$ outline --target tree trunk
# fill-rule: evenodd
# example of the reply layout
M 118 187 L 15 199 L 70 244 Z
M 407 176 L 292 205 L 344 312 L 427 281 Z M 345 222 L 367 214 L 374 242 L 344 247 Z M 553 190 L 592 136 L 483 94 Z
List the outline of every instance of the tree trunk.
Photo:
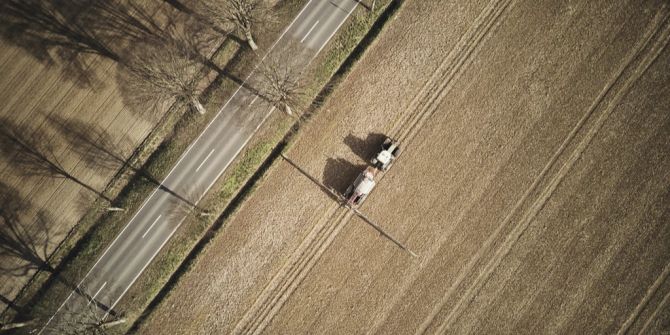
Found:
M 112 212 L 121 212 L 126 210 L 124 208 L 116 207 L 109 207 L 108 206 L 107 211 Z
M 293 114 L 292 110 L 288 104 L 284 104 L 284 109 L 286 113 L 290 116 L 293 116 Z
M 34 319 L 24 322 L 18 322 L 14 323 L 0 324 L 0 330 L 4 331 L 5 330 L 15 329 L 24 327 L 32 325 L 35 321 Z
M 258 48 L 254 40 L 250 29 L 246 30 L 245 31 L 245 36 L 249 45 L 252 50 L 257 50 Z
M 104 322 L 100 324 L 100 328 L 104 329 L 108 329 L 110 328 L 126 322 L 126 320 L 125 318 L 121 318 L 121 319 L 114 320 L 106 322 Z
M 206 109 L 204 107 L 200 102 L 197 97 L 193 96 L 189 98 L 192 105 L 193 105 L 199 114 L 201 114 L 201 115 L 206 113 Z

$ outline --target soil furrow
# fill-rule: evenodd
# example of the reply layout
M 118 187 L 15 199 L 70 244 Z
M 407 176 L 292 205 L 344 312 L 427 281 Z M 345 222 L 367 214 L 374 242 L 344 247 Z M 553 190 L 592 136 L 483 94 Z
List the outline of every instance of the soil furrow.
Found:
M 668 277 L 670 274 L 670 263 L 668 263 L 665 268 L 645 294 L 643 298 L 635 307 L 630 315 L 617 331 L 617 335 L 627 334 L 632 325 L 637 321 L 641 314 L 641 313 L 658 290 Z M 662 308 L 670 295 L 670 291 L 661 303 L 657 307 L 650 317 L 645 323 L 639 333 L 641 334 L 645 332 L 652 320 L 654 320 L 656 315 L 658 315 L 658 311 Z
M 443 63 L 444 67 L 436 72 L 441 76 L 431 86 L 429 90 L 424 95 L 420 97 L 418 104 L 407 109 L 412 112 L 416 107 L 421 109 L 416 113 L 408 113 L 407 119 L 396 132 L 392 133 L 398 140 L 404 143 L 411 141 L 423 122 L 433 113 L 441 101 L 448 92 L 451 85 L 475 54 L 478 47 L 491 35 L 492 29 L 501 19 L 505 11 L 513 5 L 513 1 L 509 0 L 497 0 L 491 2 L 474 23 L 471 30 L 469 30 L 452 50 Z
M 547 185 L 540 196 L 524 214 L 522 218 L 507 236 L 504 241 L 484 267 L 482 271 L 464 292 L 462 296 L 450 311 L 435 333 L 444 333 L 459 316 L 473 299 L 502 260 L 508 253 L 524 232 L 533 219 L 542 208 L 582 153 L 587 147 L 610 115 L 616 105 L 632 85 L 648 68 L 667 44 L 667 38 L 670 27 L 667 20 L 668 16 L 666 12 L 660 25 L 654 25 L 648 34 L 649 38 L 644 39 L 636 51 L 614 79 L 605 89 L 568 137 L 557 153 L 547 166 L 547 170 L 552 167 L 567 146 L 576 136 L 578 132 L 582 132 L 582 126 L 594 115 L 600 114 L 598 118 L 589 129 L 583 130 L 586 134 L 567 160 Z M 507 219 L 492 236 L 496 240 L 502 227 L 507 226 Z M 435 307 L 441 310 L 444 306 L 448 295 Z M 541 174 L 531 188 L 537 185 L 546 175 Z M 520 203 L 526 201 L 525 196 L 520 199 Z M 432 316 L 436 316 L 439 311 L 435 311 Z M 430 323 L 433 321 L 431 317 L 426 323 Z M 485 244 L 486 249 L 492 244 Z M 657 37 L 652 42 L 651 37 Z M 515 212 L 519 205 L 510 214 Z
M 290 295 L 290 289 L 292 284 L 300 275 L 313 258 L 319 253 L 319 249 L 338 228 L 338 224 L 342 222 L 348 211 L 338 211 L 341 207 L 333 205 L 333 209 L 329 210 L 330 214 L 324 216 L 323 223 L 317 224 L 306 238 L 302 241 L 300 246 L 293 254 L 290 259 L 263 291 L 255 303 L 238 323 L 233 332 L 236 334 L 247 333 L 254 334 L 257 328 L 276 312 L 272 310 L 286 298 L 284 296 Z

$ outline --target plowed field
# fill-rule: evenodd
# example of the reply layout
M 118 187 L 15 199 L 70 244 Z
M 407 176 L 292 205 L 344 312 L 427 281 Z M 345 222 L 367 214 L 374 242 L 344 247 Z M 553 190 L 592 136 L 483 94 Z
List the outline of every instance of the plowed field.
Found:
M 79 185 L 70 179 L 29 173 L 19 167 L 14 156 L 0 156 L 0 180 L 3 194 L 23 202 L 26 206 L 18 213 L 2 213 L 8 215 L 19 214 L 19 219 L 14 223 L 19 232 L 2 238 L 2 250 L 12 250 L 18 257 L 6 256 L 4 252 L 0 259 L 0 312 L 4 309 L 31 276 L 37 266 L 27 259 L 32 256 L 45 259 L 79 220 L 97 196 L 92 190 L 102 192 L 111 178 L 119 169 L 156 123 L 155 119 L 141 116 L 126 105 L 117 85 L 117 65 L 114 61 L 93 55 L 80 57 L 82 73 L 73 72 L 69 63 L 57 61 L 47 62 L 32 56 L 31 52 L 4 39 L 0 39 L 0 126 L 43 146 L 49 150 L 38 149 L 51 161 L 81 181 Z M 112 164 L 103 162 L 110 157 L 101 157 L 98 165 L 82 158 L 81 143 L 72 140 L 77 132 L 87 135 L 94 144 L 115 155 L 118 160 Z M 7 204 L 2 204 L 4 210 L 9 210 Z
M 342 192 L 371 157 L 386 133 L 402 141 L 403 153 L 360 209 L 419 255 L 415 258 L 402 251 L 357 217 L 341 207 L 287 163 L 279 161 L 253 195 L 214 240 L 140 330 L 142 334 L 215 334 L 233 333 L 312 334 L 524 333 L 528 334 L 657 333 L 668 330 L 670 290 L 670 47 L 670 6 L 665 1 L 437 1 L 407 0 L 358 64 L 300 136 L 287 155 L 327 185 Z

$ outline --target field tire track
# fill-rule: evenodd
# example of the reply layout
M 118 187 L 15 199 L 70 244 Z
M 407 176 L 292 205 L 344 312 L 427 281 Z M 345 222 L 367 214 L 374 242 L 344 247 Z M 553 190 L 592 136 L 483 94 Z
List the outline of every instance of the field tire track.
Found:
M 651 286 L 647 290 L 644 296 L 635 307 L 629 316 L 621 326 L 617 332 L 618 335 L 628 334 L 632 326 L 639 318 L 645 308 L 658 290 L 666 280 L 670 274 L 670 263 L 667 263 L 664 269 Z M 665 305 L 670 297 L 670 292 L 668 292 L 662 301 L 658 305 L 655 310 L 642 327 L 638 334 L 645 334 L 652 321 L 657 317 L 658 313 Z
M 450 86 L 466 66 L 479 47 L 493 32 L 493 28 L 499 24 L 516 0 L 492 0 L 484 8 L 438 67 L 429 80 L 425 83 L 406 109 L 407 112 L 403 113 L 396 121 L 389 133 L 391 137 L 395 138 L 406 145 L 411 141 L 422 124 L 432 115 L 440 101 L 445 97 L 449 90 Z M 388 310 L 377 314 L 378 316 L 368 333 L 375 333 L 387 318 L 391 308 L 401 296 L 396 296 L 388 305 Z M 420 108 L 419 113 L 411 113 L 416 109 Z M 434 248 L 433 254 L 440 248 Z
M 500 235 L 516 213 L 545 178 L 572 142 L 582 130 L 585 134 L 573 151 L 529 208 L 523 214 L 518 224 L 513 227 L 500 246 L 491 257 L 457 302 L 434 333 L 445 333 L 484 286 L 494 271 L 522 235 L 573 166 L 609 117 L 620 100 L 656 59 L 668 43 L 670 32 L 670 24 L 667 10 L 663 10 L 653 19 L 655 21 L 614 78 L 610 80 L 583 117 L 579 121 L 540 174 L 499 226 L 470 261 L 464 270 L 422 325 L 421 334 L 429 329 L 450 298 L 468 275 L 481 263 L 482 256 L 489 251 L 498 239 L 504 237 Z M 601 114 L 592 123 L 591 127 L 583 129 L 584 125 L 597 114 Z
M 489 36 L 492 30 L 500 21 L 503 15 L 515 0 L 494 0 L 488 3 L 469 28 L 463 35 L 442 62 L 431 77 L 421 89 L 411 102 L 406 111 L 396 122 L 389 133 L 398 140 L 402 142 L 410 141 L 420 124 L 432 114 L 438 104 L 444 97 L 455 80 L 481 44 Z M 416 108 L 420 110 L 415 113 Z
M 435 106 L 446 94 L 447 85 L 456 77 L 460 70 L 491 30 L 507 7 L 514 0 L 493 0 L 484 9 L 473 23 L 471 28 L 463 35 L 457 44 L 447 56 L 412 101 L 389 134 L 393 136 L 401 130 L 397 128 L 410 123 L 410 128 L 415 128 L 418 122 L 424 120 L 435 110 Z M 308 257 L 304 254 L 313 252 L 312 243 L 317 237 L 307 238 L 303 241 L 299 251 L 306 242 L 309 249 L 296 252 L 298 256 L 294 260 L 294 256 L 272 281 L 257 300 L 252 307 L 235 327 L 234 334 L 256 334 L 260 332 L 281 307 L 285 301 L 295 288 L 290 288 L 294 281 L 298 280 L 298 284 L 314 264 L 309 262 L 314 258 L 318 259 L 320 255 L 332 241 L 334 237 L 351 215 L 347 215 L 344 219 L 335 223 L 336 233 L 325 236 L 331 237 L 316 245 L 317 253 Z M 418 106 L 424 106 L 419 113 L 412 113 Z M 406 138 L 395 137 L 401 140 Z M 322 245 L 325 241 L 326 245 Z
M 644 324 L 638 334 L 647 334 L 648 330 L 651 325 L 653 321 L 655 321 L 658 316 L 660 311 L 666 307 L 670 301 L 670 292 L 667 292 L 662 301 L 659 303 L 654 311 Z M 668 276 L 668 273 L 670 269 L 670 262 L 664 272 L 663 277 L 663 281 L 667 280 Z M 660 330 L 663 331 L 665 330 Z
M 306 276 L 341 230 L 353 215 L 349 210 L 340 206 L 335 206 L 328 215 L 324 216 L 325 220 L 315 226 L 286 263 L 279 271 L 238 323 L 233 331 L 233 334 L 258 334 L 263 330 Z

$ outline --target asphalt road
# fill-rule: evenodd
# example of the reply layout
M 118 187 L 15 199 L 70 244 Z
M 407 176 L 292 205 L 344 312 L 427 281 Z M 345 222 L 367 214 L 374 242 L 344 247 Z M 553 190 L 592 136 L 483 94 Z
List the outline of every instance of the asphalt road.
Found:
M 188 213 L 189 203 L 196 204 L 222 174 L 273 110 L 269 104 L 244 87 L 240 87 L 219 111 L 201 135 L 194 141 L 158 188 L 149 197 L 79 284 L 79 288 L 99 305 L 113 309 L 124 295 L 181 225 Z M 354 0 L 311 0 L 302 10 L 268 51 L 263 59 L 271 58 L 290 60 L 291 66 L 303 69 L 319 53 L 359 3 Z M 47 325 L 58 323 L 58 318 L 71 317 L 73 312 L 88 305 L 89 301 L 73 291 L 40 333 L 53 333 Z M 260 73 L 254 71 L 245 81 L 251 83 L 260 78 Z

